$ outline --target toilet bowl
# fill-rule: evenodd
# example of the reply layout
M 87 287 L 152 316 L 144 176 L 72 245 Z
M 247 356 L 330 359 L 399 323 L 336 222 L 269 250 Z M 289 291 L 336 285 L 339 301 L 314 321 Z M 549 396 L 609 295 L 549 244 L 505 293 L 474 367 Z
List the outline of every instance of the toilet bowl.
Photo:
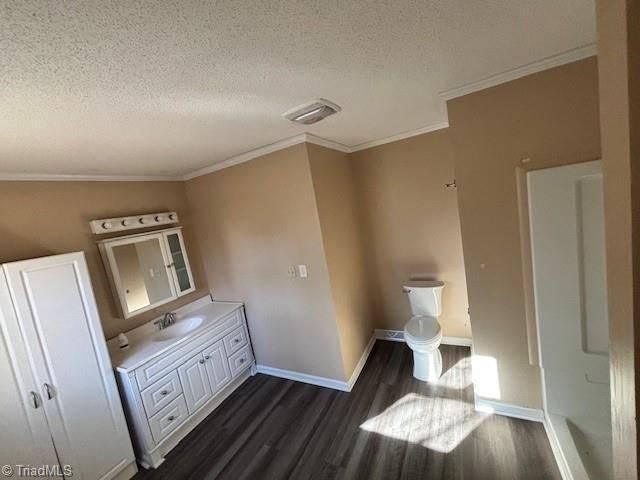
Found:
M 441 312 L 441 293 L 444 286 L 444 282 L 434 281 L 427 282 L 409 282 L 403 286 L 403 290 L 408 293 L 411 309 L 413 315 L 404 328 L 404 336 L 407 344 L 413 352 L 414 362 L 413 374 L 416 379 L 429 382 L 435 382 L 440 378 L 442 371 L 442 357 L 438 348 L 442 339 L 442 331 L 437 319 Z

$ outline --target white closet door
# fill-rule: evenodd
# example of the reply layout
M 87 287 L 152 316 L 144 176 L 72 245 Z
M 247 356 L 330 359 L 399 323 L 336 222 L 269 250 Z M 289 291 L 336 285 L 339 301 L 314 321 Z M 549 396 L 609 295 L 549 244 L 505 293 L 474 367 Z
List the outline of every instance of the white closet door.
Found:
M 11 465 L 15 470 L 17 465 L 48 465 L 55 468 L 58 461 L 52 441 L 36 383 L 31 372 L 28 355 L 23 343 L 3 271 L 0 269 L 0 379 L 2 383 L 0 399 L 0 465 Z
M 12 263 L 3 266 L 21 327 L 40 389 L 44 408 L 60 462 L 73 466 L 73 478 L 97 479 L 110 477 L 134 460 L 133 452 L 115 382 L 83 253 L 79 252 Z

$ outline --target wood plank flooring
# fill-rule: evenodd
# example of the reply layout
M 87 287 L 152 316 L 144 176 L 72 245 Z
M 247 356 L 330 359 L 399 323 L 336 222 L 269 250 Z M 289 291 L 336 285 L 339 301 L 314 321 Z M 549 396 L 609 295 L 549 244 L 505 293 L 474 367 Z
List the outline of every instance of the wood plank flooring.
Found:
M 171 452 L 158 470 L 140 471 L 135 480 L 160 479 L 485 479 L 561 479 L 542 424 L 474 412 L 469 349 L 464 347 L 442 346 L 444 373 L 438 384 L 432 385 L 415 380 L 412 375 L 412 357 L 410 349 L 403 343 L 378 340 L 357 383 L 350 394 L 259 374 L 249 379 Z

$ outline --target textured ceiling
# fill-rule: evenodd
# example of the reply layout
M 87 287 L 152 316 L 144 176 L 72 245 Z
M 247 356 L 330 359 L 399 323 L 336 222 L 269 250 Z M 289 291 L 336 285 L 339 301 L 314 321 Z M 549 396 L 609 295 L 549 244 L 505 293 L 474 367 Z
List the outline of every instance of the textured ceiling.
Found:
M 351 146 L 442 122 L 446 116 L 439 92 L 596 41 L 593 0 L 526 0 L 252 1 L 17 1 L 0 1 L 0 173 L 171 175 L 186 173 L 269 143 L 307 132 Z M 333 100 L 344 110 L 312 127 L 292 124 L 280 117 L 285 110 L 318 97 Z

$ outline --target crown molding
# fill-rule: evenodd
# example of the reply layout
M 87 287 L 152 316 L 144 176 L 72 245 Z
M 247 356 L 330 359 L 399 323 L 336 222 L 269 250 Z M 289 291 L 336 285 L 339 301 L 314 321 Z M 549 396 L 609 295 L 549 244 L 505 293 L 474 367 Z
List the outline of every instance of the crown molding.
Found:
M 305 133 L 305 142 L 314 144 L 320 146 L 339 151 L 345 153 L 350 153 L 353 151 L 352 147 L 347 146 L 343 144 L 330 140 L 311 134 Z
M 109 182 L 139 182 L 162 181 L 183 181 L 183 176 L 164 176 L 158 175 L 154 176 L 120 175 L 110 175 L 56 174 L 41 174 L 19 173 L 0 173 L 0 181 L 76 181 Z
M 362 150 L 405 139 L 415 136 L 435 131 L 449 127 L 448 121 L 443 121 L 431 125 L 408 131 L 397 134 L 372 141 L 366 142 L 350 147 L 350 153 L 356 152 Z
M 236 165 L 242 163 L 246 162 L 258 157 L 302 143 L 306 142 L 306 134 L 300 134 L 280 141 L 257 148 L 232 157 L 186 174 L 182 177 L 185 181 Z
M 305 143 L 310 143 L 340 151 L 346 153 L 351 153 L 350 147 L 309 133 L 303 133 L 286 139 L 251 150 L 201 169 L 185 174 L 183 178 L 185 181 L 236 165 L 298 144 Z
M 557 55 L 552 56 L 494 75 L 452 89 L 446 90 L 440 93 L 441 98 L 446 101 L 517 79 L 529 75 L 569 63 L 584 59 L 597 54 L 597 44 L 593 43 L 588 45 L 567 51 Z
M 187 181 L 202 176 L 272 153 L 301 143 L 309 143 L 345 153 L 351 153 L 415 136 L 431 132 L 448 127 L 448 122 L 440 122 L 432 125 L 386 137 L 381 139 L 352 146 L 348 146 L 310 133 L 304 133 L 261 147 L 246 152 L 184 175 L 183 180 Z

